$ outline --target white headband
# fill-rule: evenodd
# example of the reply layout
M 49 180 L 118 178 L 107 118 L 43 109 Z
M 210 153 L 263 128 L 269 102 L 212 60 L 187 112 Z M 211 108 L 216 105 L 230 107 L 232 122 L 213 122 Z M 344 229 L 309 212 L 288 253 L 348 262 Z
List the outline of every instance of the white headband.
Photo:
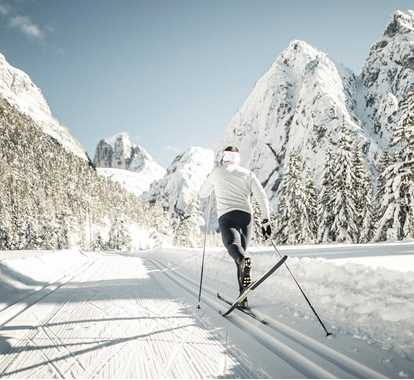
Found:
M 240 154 L 239 152 L 225 151 L 223 153 L 223 162 L 229 163 L 240 164 Z

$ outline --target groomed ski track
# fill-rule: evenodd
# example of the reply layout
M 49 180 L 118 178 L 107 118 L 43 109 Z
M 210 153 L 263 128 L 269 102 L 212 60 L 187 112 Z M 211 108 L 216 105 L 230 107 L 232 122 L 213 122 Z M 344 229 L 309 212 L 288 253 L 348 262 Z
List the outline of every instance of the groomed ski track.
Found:
M 384 378 L 382 374 L 314 339 L 299 332 L 269 315 L 255 311 L 258 318 L 267 321 L 265 325 L 236 309 L 227 319 L 217 313 L 227 307 L 216 297 L 217 289 L 203 287 L 201 310 L 197 310 L 198 283 L 172 266 L 163 264 L 153 252 L 142 257 L 88 253 L 76 268 L 60 275 L 57 280 L 43 286 L 11 303 L 0 311 L 1 340 L 0 377 L 23 378 L 252 378 Z
M 281 359 L 298 371 L 306 378 L 385 378 L 383 375 L 335 351 L 313 339 L 308 337 L 267 315 L 254 311 L 259 320 L 256 320 L 236 309 L 226 320 L 231 324 L 237 327 L 275 355 L 275 360 Z M 183 289 L 196 299 L 199 285 L 189 278 L 167 267 L 156 260 L 151 260 L 175 285 Z M 219 310 L 225 310 L 226 306 L 218 299 L 215 290 L 203 287 L 203 303 L 211 308 L 213 312 Z M 265 321 L 265 326 L 261 321 Z

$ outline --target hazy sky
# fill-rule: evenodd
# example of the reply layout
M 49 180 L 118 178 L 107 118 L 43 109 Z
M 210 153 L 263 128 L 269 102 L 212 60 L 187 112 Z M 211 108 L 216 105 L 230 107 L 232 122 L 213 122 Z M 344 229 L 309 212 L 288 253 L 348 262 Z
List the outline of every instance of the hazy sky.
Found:
M 84 146 L 91 156 L 99 139 L 126 130 L 135 142 L 143 145 L 162 165 L 167 166 L 178 152 L 194 145 L 212 147 L 221 141 L 224 129 L 250 92 L 255 83 L 292 39 L 302 39 L 325 52 L 334 59 L 358 72 L 367 55 L 369 46 L 380 37 L 394 10 L 414 8 L 413 0 L 329 0 L 323 1 L 299 0 L 145 0 L 0 0 L 0 50 L 11 64 L 24 70 L 42 90 L 54 114 Z

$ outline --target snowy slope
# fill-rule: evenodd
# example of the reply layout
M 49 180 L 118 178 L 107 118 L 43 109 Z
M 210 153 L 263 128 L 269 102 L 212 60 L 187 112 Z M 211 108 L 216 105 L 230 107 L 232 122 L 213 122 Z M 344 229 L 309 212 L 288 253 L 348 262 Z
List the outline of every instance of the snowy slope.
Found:
M 144 192 L 148 190 L 152 182 L 161 177 L 157 176 L 154 176 L 154 172 L 150 168 L 146 167 L 141 170 L 139 173 L 131 171 L 122 169 L 108 168 L 97 168 L 98 175 L 106 177 L 113 181 L 118 183 L 126 190 L 140 197 Z
M 176 213 L 180 214 L 184 213 L 192 202 L 197 199 L 199 190 L 206 177 L 212 170 L 214 163 L 214 151 L 199 147 L 192 147 L 187 150 L 176 157 L 168 168 L 165 176 L 161 179 L 152 183 L 148 192 L 143 195 L 143 199 L 150 202 L 159 202 L 164 208 L 169 210 L 172 214 Z
M 0 96 L 5 99 L 19 111 L 30 117 L 39 127 L 43 131 L 53 137 L 67 149 L 79 157 L 87 160 L 86 154 L 80 143 L 71 135 L 69 131 L 58 122 L 52 115 L 48 105 L 39 88 L 33 83 L 28 75 L 22 71 L 12 66 L 7 62 L 5 57 L 0 52 Z
M 385 29 L 383 36 L 371 46 L 368 57 L 362 70 L 360 77 L 363 84 L 360 95 L 360 115 L 366 113 L 367 117 L 361 117 L 362 122 L 366 124 L 371 130 L 376 142 L 385 144 L 389 142 L 393 128 L 399 119 L 399 103 L 404 97 L 410 87 L 414 85 L 414 11 L 401 12 L 397 10 L 393 15 L 392 19 Z
M 329 148 L 335 152 L 338 139 L 338 130 L 342 126 L 353 132 L 355 143 L 359 143 L 371 167 L 377 164 L 378 155 L 388 144 L 392 127 L 398 118 L 398 101 L 402 99 L 410 84 L 414 83 L 413 57 L 413 36 L 414 20 L 412 10 L 405 13 L 396 11 L 381 40 L 372 46 L 360 77 L 332 61 L 327 55 L 303 41 L 292 41 L 286 50 L 281 53 L 271 67 L 257 82 L 253 90 L 237 113 L 232 119 L 226 129 L 223 145 L 235 144 L 241 148 L 243 163 L 254 171 L 265 187 L 270 198 L 275 196 L 291 152 L 299 151 L 310 168 L 315 170 L 314 175 L 318 185 L 326 152 Z
M 100 140 L 96 148 L 94 161 L 97 168 L 98 174 L 109 178 L 114 181 L 120 183 L 123 188 L 139 196 L 144 192 L 148 190 L 150 185 L 153 181 L 158 180 L 164 176 L 166 171 L 160 166 L 142 146 L 132 143 L 129 136 L 126 132 L 122 132 L 111 137 Z

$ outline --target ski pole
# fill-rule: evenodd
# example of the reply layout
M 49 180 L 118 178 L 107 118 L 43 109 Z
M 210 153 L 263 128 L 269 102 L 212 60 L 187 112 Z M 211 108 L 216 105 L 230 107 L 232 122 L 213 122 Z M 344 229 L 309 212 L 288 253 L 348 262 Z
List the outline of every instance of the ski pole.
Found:
M 206 222 L 205 231 L 204 241 L 203 248 L 202 263 L 201 267 L 200 284 L 199 289 L 198 302 L 197 309 L 200 309 L 201 294 L 202 290 L 202 285 L 204 270 L 204 263 L 206 246 L 207 232 L 209 224 L 210 214 L 210 206 L 211 194 L 209 195 L 207 206 L 207 218 Z
M 285 261 L 285 263 L 284 264 L 301 292 L 311 309 L 317 318 L 317 319 L 321 325 L 325 332 L 327 337 L 333 335 L 332 333 L 328 331 L 323 322 L 314 308 L 309 299 L 306 295 L 304 291 L 298 282 L 288 266 Z M 276 246 L 273 240 L 271 240 L 271 242 L 275 250 L 278 254 L 281 258 L 282 256 L 280 252 Z

